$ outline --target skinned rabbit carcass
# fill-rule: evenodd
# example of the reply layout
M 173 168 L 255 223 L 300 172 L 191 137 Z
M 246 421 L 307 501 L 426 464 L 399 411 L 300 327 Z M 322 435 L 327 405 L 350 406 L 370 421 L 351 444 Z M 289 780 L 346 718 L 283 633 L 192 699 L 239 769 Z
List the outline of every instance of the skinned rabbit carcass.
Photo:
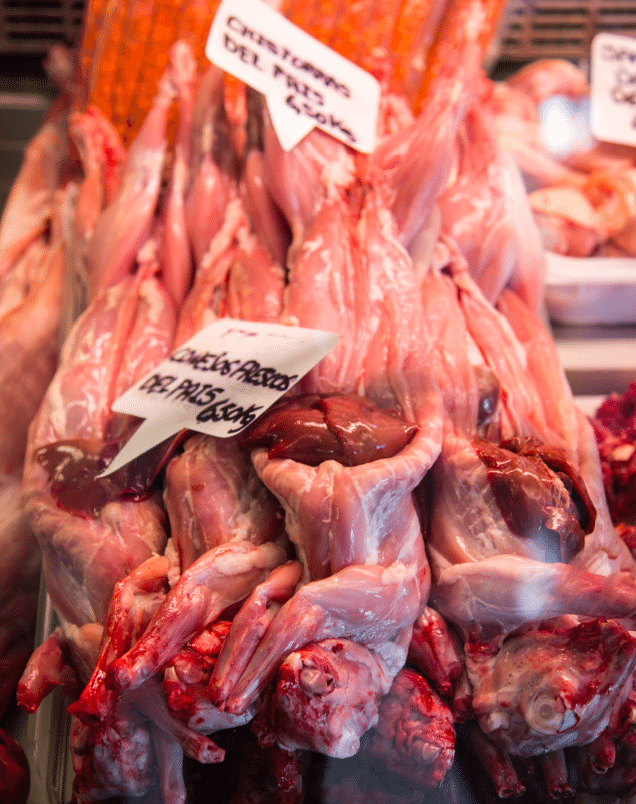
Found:
M 193 106 L 187 58 L 179 47 L 162 81 L 153 107 L 120 168 L 117 187 L 78 251 L 89 275 L 91 303 L 66 342 L 61 366 L 33 428 L 24 488 L 27 511 L 41 540 L 50 597 L 64 625 L 33 657 L 20 689 L 23 702 L 32 708 L 52 683 L 73 691 L 73 741 L 77 797 L 143 793 L 157 780 L 167 802 L 184 798 L 178 766 L 165 758 L 185 754 L 207 763 L 223 759 L 205 733 L 248 721 L 266 692 L 273 697 L 261 725 L 261 740 L 274 740 L 283 754 L 310 748 L 341 756 L 357 751 L 361 736 L 380 721 L 380 704 L 405 664 L 413 627 L 428 599 L 429 575 L 414 491 L 438 455 L 442 429 L 442 402 L 430 371 L 413 263 L 401 243 L 422 226 L 448 173 L 444 163 L 430 192 L 419 143 L 430 135 L 430 121 L 444 105 L 438 97 L 405 138 L 394 127 L 377 159 L 363 159 L 317 130 L 283 158 L 265 114 L 259 140 L 244 160 L 244 175 L 209 158 L 217 155 L 209 134 L 219 118 Z M 275 458 L 267 446 L 191 436 L 159 476 L 164 485 L 161 497 L 152 483 L 165 455 L 149 468 L 150 455 L 117 478 L 94 479 L 135 425 L 128 418 L 109 414 L 112 400 L 171 348 L 216 317 L 229 315 L 332 330 L 341 334 L 341 346 L 310 374 L 280 408 L 274 429 L 299 414 L 304 427 L 317 413 L 323 420 L 318 442 L 344 439 L 344 456 L 327 448 L 316 466 L 303 453 Z M 418 751 L 432 784 L 447 770 L 453 750 L 451 717 L 440 703 L 429 728 L 440 737 L 439 753 Z M 282 180 L 281 161 L 304 166 L 310 191 L 300 208 Z M 162 191 L 168 110 L 176 98 L 181 114 L 170 178 Z M 464 69 L 439 94 L 455 98 L 446 119 L 452 131 L 465 110 Z M 210 200 L 210 175 L 223 192 L 223 215 L 210 203 L 208 232 L 195 225 L 196 198 Z M 468 34 L 482 3 L 473 3 L 461 36 L 468 39 L 467 73 L 476 71 L 480 47 Z M 184 256 L 184 230 L 188 235 L 196 269 L 190 291 L 184 275 L 168 281 Z M 232 622 L 216 657 L 201 658 L 219 622 Z M 315 694 L 328 708 L 308 733 L 301 728 Z M 406 722 L 419 705 L 403 683 L 395 693 Z M 410 162 L 419 168 L 415 189 L 401 187 L 410 168 L 399 161 L 405 139 Z M 413 719 L 413 733 L 424 746 L 427 717 Z M 188 119 L 193 123 L 195 148 L 188 165 Z M 202 91 L 214 98 L 217 84 L 212 70 Z M 181 300 L 175 337 L 168 311 Z M 329 672 L 349 680 L 329 690 Z M 281 683 L 294 691 L 292 705 L 281 693 Z M 159 781 L 150 767 L 153 752 L 159 760 Z M 341 729 L 344 714 L 356 715 L 350 728 Z M 327 299 L 317 298 L 316 286 L 328 287 Z M 313 487 L 304 495 L 301 486 L 309 478 Z M 300 391 L 319 397 L 316 407 Z
M 447 349 L 455 348 L 456 358 L 442 366 L 441 389 L 463 388 L 463 395 L 447 395 L 447 418 L 441 454 L 432 472 L 431 515 L 426 538 L 433 576 L 431 603 L 462 635 L 467 674 L 471 687 L 471 708 L 479 724 L 478 740 L 491 739 L 499 750 L 520 756 L 538 756 L 593 742 L 616 717 L 631 690 L 636 654 L 629 624 L 634 609 L 633 560 L 613 531 L 602 489 L 598 454 L 589 422 L 576 409 L 548 334 L 523 302 L 507 290 L 500 299 L 500 311 L 487 304 L 457 258 L 449 274 L 432 272 L 423 285 L 427 293 L 447 292 L 446 305 L 466 322 L 452 338 L 437 330 Z M 498 395 L 482 393 L 478 378 L 492 377 Z M 550 390 L 538 396 L 538 387 Z M 484 399 L 489 413 L 484 420 Z
M 250 614 L 266 592 L 257 588 L 234 619 L 212 677 L 212 698 L 223 710 L 240 714 L 255 701 L 276 674 L 282 662 L 294 649 L 335 636 L 353 639 L 365 647 L 359 649 L 376 678 L 380 697 L 390 686 L 390 679 L 403 663 L 412 623 L 426 594 L 424 552 L 417 517 L 410 498 L 410 491 L 419 480 L 435 454 L 435 435 L 440 422 L 435 390 L 415 366 L 405 382 L 418 383 L 419 394 L 404 398 L 403 404 L 421 408 L 419 432 L 413 434 L 413 445 L 397 443 L 398 456 L 370 456 L 371 462 L 348 468 L 332 458 L 313 468 L 291 459 L 272 460 L 267 449 L 256 449 L 252 459 L 257 475 L 283 506 L 309 506 L 307 512 L 287 513 L 287 536 L 293 540 L 304 567 L 302 585 L 274 615 L 271 624 Z M 109 667 L 110 686 L 122 691 L 135 689 L 147 675 L 146 660 L 157 668 L 155 638 L 150 629 L 132 650 Z M 310 271 L 324 270 L 324 256 L 314 256 L 312 242 L 309 238 L 307 257 L 302 247 L 289 285 L 283 315 L 299 308 L 303 284 L 308 281 Z M 350 511 L 342 525 L 342 538 L 333 540 L 333 556 L 329 557 L 329 538 L 304 530 L 318 526 L 310 510 L 313 504 L 325 505 L 328 499 L 332 506 L 346 506 Z M 412 536 L 402 535 L 393 549 L 392 529 L 385 518 L 377 521 L 375 489 L 381 494 L 378 472 L 386 472 L 397 489 L 404 489 L 389 507 Z M 377 700 L 351 735 L 329 730 L 321 749 L 350 753 L 357 750 L 358 739 L 377 715 Z M 399 366 L 410 365 L 408 350 L 418 348 L 412 336 L 406 350 L 387 375 L 367 373 L 366 383 L 370 389 L 376 384 L 378 399 L 386 399 L 393 383 L 401 394 L 403 382 Z M 331 404 L 329 393 L 325 399 L 332 419 L 345 423 L 360 420 L 360 438 L 373 431 L 365 422 L 366 410 L 361 413 L 343 396 L 344 405 Z M 382 597 L 382 627 L 377 631 L 377 622 L 361 617 L 359 593 L 367 589 L 370 603 L 377 607 L 375 586 L 379 581 L 387 591 Z M 357 507 L 346 497 L 357 487 L 356 495 L 365 513 L 360 523 L 360 549 L 352 549 L 349 525 Z M 296 397 L 290 411 L 285 403 L 275 411 L 277 417 L 304 417 L 304 397 Z M 315 491 L 294 501 L 293 483 L 315 474 Z M 255 678 L 248 691 L 233 703 L 230 695 L 244 672 L 247 679 L 255 670 Z M 314 380 L 321 391 L 335 386 L 328 363 L 320 380 Z M 371 554 L 381 559 L 366 566 L 364 543 L 372 532 L 374 546 Z M 350 683 L 347 689 L 353 705 L 358 696 L 368 697 L 368 685 L 357 687 Z M 397 326 L 382 309 L 377 309 L 376 326 Z M 308 309 L 299 323 L 317 326 Z M 397 589 L 405 609 L 398 613 L 394 599 Z M 285 746 L 285 740 L 292 740 L 290 728 L 277 737 Z M 384 268 L 377 268 L 387 288 L 391 281 Z M 348 377 L 348 392 L 362 374 Z M 400 420 L 385 414 L 394 428 L 400 429 Z M 259 651 L 272 654 L 266 663 L 260 660 Z M 290 524 L 297 520 L 304 523 L 300 532 Z M 321 605 L 325 607 L 323 624 L 317 615 Z M 337 494 L 335 485 L 343 484 L 342 498 Z M 165 638 L 158 629 L 156 638 L 165 645 Z M 406 283 L 410 268 L 406 262 L 404 273 Z M 319 739 L 319 729 L 313 729 L 314 739 Z M 374 263 L 388 266 L 388 262 L 377 259 Z M 350 586 L 357 593 L 348 595 L 346 589 Z M 356 291 L 349 280 L 349 290 Z M 334 660 L 344 661 L 344 654 Z M 248 439 L 243 447 L 251 448 Z M 336 597 L 335 589 L 343 590 Z M 348 366 L 353 360 L 348 354 Z M 285 472 L 276 470 L 283 465 Z M 326 312 L 323 304 L 320 315 Z
M 295 651 L 326 639 L 351 640 L 369 650 L 364 678 L 377 677 L 378 700 L 403 662 L 412 624 L 427 596 L 426 572 L 419 525 L 410 493 L 435 457 L 441 410 L 437 393 L 424 368 L 426 360 L 418 333 L 420 313 L 416 299 L 409 293 L 414 277 L 410 260 L 398 242 L 395 225 L 376 188 L 360 186 L 362 204 L 359 210 L 347 202 L 336 183 L 322 201 L 291 266 L 281 321 L 341 332 L 340 345 L 303 380 L 302 388 L 310 397 L 297 396 L 277 409 L 246 441 L 259 476 L 285 508 L 287 531 L 304 565 L 303 581 L 292 598 L 279 609 L 255 651 L 241 652 L 238 631 L 232 627 L 212 679 L 220 702 L 227 711 L 241 711 L 278 675 L 281 686 L 284 668 L 297 662 Z M 356 752 L 360 736 L 378 715 L 367 712 L 353 732 L 340 733 L 332 717 L 328 682 L 322 699 L 327 708 L 312 736 L 302 725 L 303 712 L 319 682 L 314 673 L 298 671 L 299 697 L 290 707 L 275 691 L 275 703 L 286 708 L 277 717 L 298 722 L 295 741 L 288 728 L 275 736 L 286 747 L 315 747 L 339 757 Z M 399 433 L 400 419 L 386 414 L 394 410 L 417 427 L 414 434 L 388 452 L 374 454 L 387 426 Z M 386 408 L 385 415 L 364 422 L 369 414 L 348 395 L 363 395 L 369 407 Z M 329 288 L 329 303 L 314 303 L 308 289 L 318 283 Z M 348 430 L 355 459 L 329 447 L 329 440 L 342 444 Z M 348 691 L 352 713 L 364 692 L 350 682 Z M 371 452 L 361 451 L 356 439 L 372 440 Z M 289 429 L 292 420 L 298 421 L 298 435 Z M 383 496 L 391 488 L 391 500 Z

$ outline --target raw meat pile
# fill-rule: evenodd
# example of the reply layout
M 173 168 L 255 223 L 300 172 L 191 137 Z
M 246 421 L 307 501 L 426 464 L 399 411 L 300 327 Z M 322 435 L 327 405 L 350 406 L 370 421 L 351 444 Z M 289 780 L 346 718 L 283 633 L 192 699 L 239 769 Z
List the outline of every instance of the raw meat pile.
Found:
M 588 98 L 590 89 L 585 72 L 568 61 L 560 59 L 544 59 L 526 65 L 502 82 L 484 82 L 484 103 L 492 110 L 497 140 L 515 159 L 530 190 L 529 199 L 545 248 L 555 253 L 578 257 L 597 256 L 636 256 L 636 149 L 630 146 L 590 140 L 590 146 L 575 145 L 564 155 L 551 153 L 540 120 L 540 105 L 557 95 L 579 103 Z
M 623 394 L 613 393 L 605 399 L 595 413 L 593 423 L 598 443 L 606 492 L 611 516 L 619 533 L 633 553 L 636 548 L 636 383 L 632 383 Z
M 482 23 L 487 4 L 472 0 L 452 4 L 430 58 L 432 80 L 417 116 L 398 95 L 384 93 L 376 150 L 363 156 L 316 129 L 289 153 L 280 148 L 262 99 L 250 91 L 228 94 L 225 77 L 214 67 L 198 75 L 189 46 L 177 41 L 149 112 L 127 152 L 97 108 L 72 112 L 67 129 L 83 169 L 64 178 L 60 248 L 87 305 L 66 336 L 56 370 L 29 429 L 22 483 L 23 512 L 40 545 L 46 587 L 61 624 L 32 654 L 18 686 L 19 705 L 32 713 L 55 686 L 69 696 L 75 797 L 79 803 L 127 796 L 173 804 L 209 794 L 204 773 L 233 801 L 333 801 L 355 795 L 380 802 L 393 790 L 400 800 L 418 802 L 428 790 L 454 784 L 453 767 L 472 752 L 483 765 L 480 796 L 565 797 L 577 788 L 626 796 L 636 791 L 633 769 L 636 663 L 634 558 L 611 524 L 593 426 L 576 408 L 551 338 L 538 318 L 543 289 L 543 252 L 518 168 L 498 142 L 491 113 L 481 100 Z M 204 326 L 222 316 L 334 331 L 339 345 L 252 427 L 233 439 L 184 432 L 104 479 L 96 479 L 138 425 L 136 418 L 111 411 L 112 401 Z M 172 149 L 168 150 L 167 119 L 176 106 L 179 121 Z

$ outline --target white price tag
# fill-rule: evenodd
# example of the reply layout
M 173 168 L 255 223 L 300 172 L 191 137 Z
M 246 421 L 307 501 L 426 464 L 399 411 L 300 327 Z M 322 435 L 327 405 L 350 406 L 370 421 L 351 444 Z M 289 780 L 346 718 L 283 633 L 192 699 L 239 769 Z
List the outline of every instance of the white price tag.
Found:
M 202 330 L 175 351 L 150 373 L 116 400 L 112 407 L 114 411 L 140 417 L 145 419 L 101 476 L 109 475 L 135 458 L 184 429 L 192 430 L 223 438 L 239 433 L 255 420 L 334 348 L 339 340 L 338 334 L 297 327 L 259 323 L 223 318 Z
M 359 151 L 369 153 L 375 145 L 381 86 L 375 77 L 340 55 L 292 23 L 262 0 L 222 0 L 214 19 L 206 45 L 206 54 L 210 61 L 264 95 L 277 136 L 284 150 L 290 150 L 316 126 Z
M 636 38 L 623 35 L 603 32 L 596 35 L 592 41 L 591 56 L 591 129 L 593 136 L 602 141 L 632 145 L 636 145 Z

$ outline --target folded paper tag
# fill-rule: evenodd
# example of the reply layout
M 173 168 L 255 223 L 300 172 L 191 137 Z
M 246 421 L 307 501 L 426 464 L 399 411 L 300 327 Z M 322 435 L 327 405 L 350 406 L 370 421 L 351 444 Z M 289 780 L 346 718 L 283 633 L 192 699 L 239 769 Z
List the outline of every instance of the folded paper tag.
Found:
M 303 328 L 223 318 L 202 330 L 176 350 L 149 374 L 118 398 L 112 406 L 112 410 L 145 419 L 100 477 L 109 475 L 143 453 L 185 429 L 192 430 L 223 438 L 238 434 L 263 413 L 326 355 L 339 341 L 338 334 Z
M 380 96 L 380 85 L 376 78 L 299 28 L 262 0 L 222 0 L 214 19 L 206 45 L 206 55 L 210 61 L 264 95 L 276 134 L 284 150 L 290 150 L 316 126 L 357 150 L 367 153 L 372 151 L 375 144 Z
M 602 32 L 593 37 L 591 52 L 591 132 L 598 140 L 629 145 L 636 145 L 636 38 L 624 35 Z

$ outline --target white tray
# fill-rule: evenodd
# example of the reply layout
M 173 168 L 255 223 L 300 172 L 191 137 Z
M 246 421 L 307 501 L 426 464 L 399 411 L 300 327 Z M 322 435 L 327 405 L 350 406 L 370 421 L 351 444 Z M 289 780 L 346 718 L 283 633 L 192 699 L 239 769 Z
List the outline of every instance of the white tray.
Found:
M 608 258 L 596 257 L 580 258 L 564 256 L 548 252 L 546 256 L 547 262 L 546 293 L 546 307 L 551 320 L 557 323 L 575 325 L 588 325 L 595 324 L 616 325 L 636 323 L 636 258 Z

